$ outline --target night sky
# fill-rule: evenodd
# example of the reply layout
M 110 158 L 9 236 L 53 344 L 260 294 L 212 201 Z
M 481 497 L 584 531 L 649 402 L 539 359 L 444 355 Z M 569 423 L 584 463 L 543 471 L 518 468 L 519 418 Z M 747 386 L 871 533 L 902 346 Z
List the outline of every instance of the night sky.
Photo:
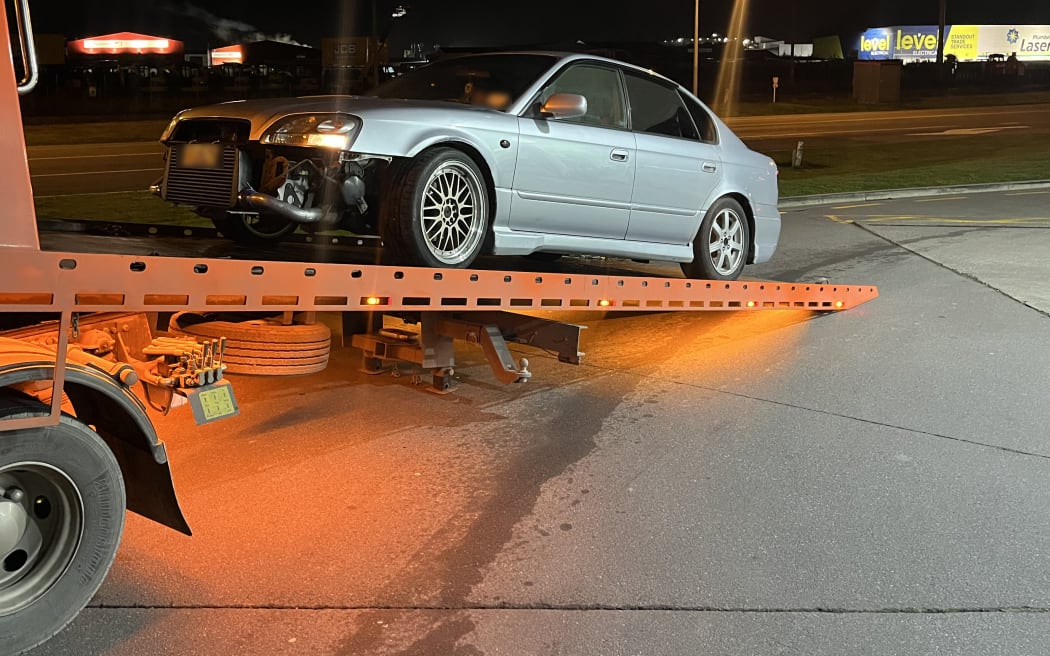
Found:
M 555 2 L 512 2 L 496 0 L 407 0 L 408 15 L 392 23 L 391 42 L 395 52 L 412 42 L 447 45 L 521 45 L 571 41 L 650 40 L 692 35 L 693 0 L 563 0 Z M 133 31 L 185 40 L 189 49 L 278 36 L 316 46 L 322 37 L 337 35 L 340 24 L 371 23 L 349 8 L 362 0 L 321 0 L 277 3 L 241 0 L 156 0 L 152 2 L 128 0 L 30 0 L 37 32 L 59 32 L 72 39 L 119 31 Z M 870 26 L 902 24 L 936 24 L 939 0 L 750 0 L 749 25 L 751 34 L 803 41 L 822 34 L 851 34 Z M 1047 0 L 948 0 L 948 23 L 1050 23 Z M 725 32 L 733 0 L 701 0 L 701 33 Z M 396 2 L 378 0 L 381 16 L 387 16 Z

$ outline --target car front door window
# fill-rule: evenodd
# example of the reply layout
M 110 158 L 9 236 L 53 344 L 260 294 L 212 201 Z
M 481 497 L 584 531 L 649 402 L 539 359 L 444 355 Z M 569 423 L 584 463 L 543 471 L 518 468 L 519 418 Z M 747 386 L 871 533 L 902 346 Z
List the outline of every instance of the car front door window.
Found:
M 570 119 L 560 119 L 561 121 L 606 128 L 627 128 L 625 100 L 619 74 L 615 69 L 586 64 L 571 65 L 541 92 L 539 107 L 555 93 L 565 93 L 583 95 L 587 101 L 587 112 L 582 116 Z

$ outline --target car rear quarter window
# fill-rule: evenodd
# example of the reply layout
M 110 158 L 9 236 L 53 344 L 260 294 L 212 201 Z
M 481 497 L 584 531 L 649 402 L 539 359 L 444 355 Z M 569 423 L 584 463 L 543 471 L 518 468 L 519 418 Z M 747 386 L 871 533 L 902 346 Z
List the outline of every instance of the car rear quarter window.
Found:
M 634 131 L 693 140 L 699 140 L 699 136 L 689 111 L 675 89 L 662 83 L 631 72 L 625 72 L 626 85 L 630 104 L 631 126 Z
M 718 135 L 711 114 L 695 100 L 680 92 L 681 97 L 694 121 L 700 135 L 701 140 L 707 143 L 718 143 Z

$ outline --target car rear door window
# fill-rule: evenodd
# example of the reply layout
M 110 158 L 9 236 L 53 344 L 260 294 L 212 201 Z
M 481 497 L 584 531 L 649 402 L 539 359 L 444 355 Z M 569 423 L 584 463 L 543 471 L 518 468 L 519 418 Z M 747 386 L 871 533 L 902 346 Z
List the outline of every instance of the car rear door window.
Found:
M 587 111 L 585 115 L 574 119 L 561 119 L 565 122 L 613 128 L 627 128 L 627 116 L 624 95 L 619 73 L 616 69 L 599 65 L 583 64 L 576 64 L 568 67 L 553 80 L 541 93 L 539 106 L 556 93 L 569 93 L 583 95 L 587 100 Z
M 630 104 L 631 126 L 634 131 L 700 141 L 699 136 L 690 114 L 676 90 L 667 85 L 631 72 L 625 72 L 626 85 Z

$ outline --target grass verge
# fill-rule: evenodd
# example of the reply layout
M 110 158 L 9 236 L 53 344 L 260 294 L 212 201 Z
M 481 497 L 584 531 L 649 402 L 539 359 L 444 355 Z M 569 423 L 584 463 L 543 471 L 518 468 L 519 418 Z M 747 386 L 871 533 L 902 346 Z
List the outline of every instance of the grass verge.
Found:
M 28 146 L 71 145 L 105 143 L 158 141 L 169 120 L 138 120 L 136 121 L 118 121 L 42 124 L 24 125 L 25 138 Z
M 212 223 L 187 209 L 174 206 L 145 191 L 129 191 L 110 193 L 94 193 L 63 196 L 48 196 L 35 198 L 38 218 L 117 222 L 124 223 L 142 223 L 191 227 L 211 227 Z
M 991 133 L 937 140 L 924 139 L 895 143 L 875 143 L 847 141 L 826 141 L 806 147 L 803 169 L 790 168 L 790 153 L 770 152 L 781 168 L 780 189 L 781 197 L 889 189 L 1050 179 L 1050 134 Z

